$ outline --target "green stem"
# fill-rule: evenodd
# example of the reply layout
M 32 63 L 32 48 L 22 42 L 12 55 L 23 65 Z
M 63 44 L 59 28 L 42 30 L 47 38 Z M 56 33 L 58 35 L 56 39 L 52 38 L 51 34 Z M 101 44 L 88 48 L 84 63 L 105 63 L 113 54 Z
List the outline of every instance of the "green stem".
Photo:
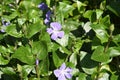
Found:
M 39 67 L 39 61 L 37 57 L 36 60 L 36 67 L 35 65 L 36 72 L 36 76 L 38 80 L 40 80 L 40 76 Z
M 36 69 L 37 79 L 40 80 L 40 78 L 39 67 L 40 66 L 36 65 Z

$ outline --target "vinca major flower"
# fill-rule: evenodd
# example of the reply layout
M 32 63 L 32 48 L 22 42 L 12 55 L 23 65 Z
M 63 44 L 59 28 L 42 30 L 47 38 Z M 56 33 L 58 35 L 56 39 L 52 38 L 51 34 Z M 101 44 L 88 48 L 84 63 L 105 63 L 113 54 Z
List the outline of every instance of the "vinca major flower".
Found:
M 72 69 L 68 67 L 67 68 L 64 62 L 61 67 L 58 69 L 54 70 L 54 72 L 55 76 L 59 79 L 57 80 L 65 80 L 73 78 L 72 77 L 72 73 L 71 75 Z
M 51 35 L 51 39 L 53 40 L 57 40 L 58 38 L 62 38 L 64 35 L 64 31 L 61 31 L 61 24 L 57 22 L 51 22 L 50 24 L 50 28 L 47 28 L 47 32 Z

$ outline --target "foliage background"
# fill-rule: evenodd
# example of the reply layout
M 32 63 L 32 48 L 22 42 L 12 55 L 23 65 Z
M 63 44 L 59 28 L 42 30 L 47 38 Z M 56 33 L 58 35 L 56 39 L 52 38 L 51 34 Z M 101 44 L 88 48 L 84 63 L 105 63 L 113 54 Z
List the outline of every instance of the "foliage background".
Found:
M 5 32 L 0 32 L 0 80 L 54 80 L 58 80 L 53 73 L 53 71 L 61 66 L 61 64 L 65 62 L 67 66 L 73 68 L 73 76 L 71 80 L 120 80 L 120 33 L 120 4 L 120 0 L 0 0 L 0 29 L 1 31 L 4 27 L 1 20 L 5 19 L 8 23 L 9 20 L 11 24 L 6 27 Z M 63 38 L 56 41 L 51 40 L 50 35 L 46 32 L 46 28 L 49 27 L 44 24 L 45 13 L 43 13 L 37 6 L 42 2 L 46 3 L 53 13 L 52 17 L 52 21 L 61 23 L 64 33 L 65 31 L 65 35 Z M 36 59 L 39 59 L 39 65 L 35 65 Z

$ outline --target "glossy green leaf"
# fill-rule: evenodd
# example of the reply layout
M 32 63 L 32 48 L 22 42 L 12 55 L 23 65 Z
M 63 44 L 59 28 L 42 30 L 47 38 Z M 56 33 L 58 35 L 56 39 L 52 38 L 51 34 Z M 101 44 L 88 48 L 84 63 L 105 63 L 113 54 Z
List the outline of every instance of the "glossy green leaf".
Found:
M 94 74 L 92 73 L 96 72 L 98 63 L 97 62 L 92 60 L 91 58 L 91 54 L 81 51 L 80 54 L 80 61 L 81 67 L 84 71 L 85 73 L 90 74 Z
M 72 53 L 69 60 L 71 62 L 76 66 L 77 64 L 77 54 L 76 53 Z
M 32 70 L 33 70 L 34 66 L 29 65 L 26 65 L 22 66 L 22 74 L 23 78 L 25 78 L 29 75 Z
M 104 47 L 102 46 L 100 46 L 96 48 L 91 57 L 92 60 L 100 62 L 107 62 L 108 61 L 110 57 L 109 54 L 105 53 L 104 52 Z
M 37 22 L 37 23 L 30 25 L 29 26 L 27 30 L 27 37 L 30 38 L 41 30 L 42 27 L 43 29 L 44 25 L 41 25 L 40 22 Z
M 93 22 L 97 19 L 96 12 L 93 10 L 88 10 L 82 15 L 86 18 L 87 18 L 92 22 Z
M 94 31 L 95 31 L 96 35 L 101 41 L 101 43 L 107 42 L 108 40 L 109 35 L 108 34 L 106 31 L 106 26 L 105 26 L 101 24 L 92 24 L 91 26 Z
M 49 62 L 48 58 L 47 58 L 43 60 L 42 60 L 39 65 L 39 71 L 41 75 L 42 73 L 42 76 L 48 76 L 52 73 L 49 71 L 49 65 L 50 67 Z
M 79 79 L 77 80 L 86 80 L 87 75 L 85 73 L 81 73 L 80 71 L 79 75 Z
M 22 33 L 17 31 L 17 29 L 16 25 L 11 25 L 7 27 L 6 30 L 7 34 L 11 35 L 11 36 L 19 38 L 23 36 Z
M 120 54 L 120 47 L 112 47 L 108 49 L 107 53 L 111 55 L 109 56 L 112 57 L 119 56 Z
M 70 20 L 66 20 L 65 25 L 64 23 L 63 27 L 66 32 L 74 30 L 78 28 L 80 24 L 81 23 L 79 23 L 75 21 Z
M 53 61 L 55 66 L 57 67 L 61 66 L 61 65 L 63 62 L 63 60 L 59 58 L 59 57 L 56 52 L 54 52 L 52 53 L 53 57 L 52 55 Z
M 21 46 L 23 47 L 19 47 L 12 56 L 12 58 L 16 58 L 20 60 L 22 62 L 29 64 L 34 64 L 35 62 L 35 60 L 32 53 L 31 52 L 30 48 L 27 46 L 28 47 Z
M 42 41 L 37 41 L 39 42 L 34 42 L 32 45 L 32 53 L 36 55 L 36 57 L 40 60 L 42 60 L 46 58 L 48 52 L 47 49 L 48 51 L 47 44 L 46 43 Z
M 5 59 L 4 60 L 4 56 L 3 58 L 0 52 L 0 65 L 5 65 L 9 63 L 9 60 Z
M 109 76 L 111 75 L 106 72 L 102 73 L 100 73 L 100 75 L 98 79 L 101 80 L 109 80 Z
M 107 15 L 106 16 L 100 19 L 100 24 L 102 24 L 109 27 L 111 23 L 110 22 L 110 17 L 111 16 Z
M 58 40 L 56 42 L 60 44 L 60 45 L 65 47 L 66 45 L 67 47 L 68 43 L 69 36 L 70 35 L 66 34 L 60 39 L 56 39 Z
M 69 15 L 74 9 L 74 7 L 68 4 L 61 2 L 59 2 L 59 11 L 62 11 L 62 13 L 66 19 L 68 17 L 68 13 Z

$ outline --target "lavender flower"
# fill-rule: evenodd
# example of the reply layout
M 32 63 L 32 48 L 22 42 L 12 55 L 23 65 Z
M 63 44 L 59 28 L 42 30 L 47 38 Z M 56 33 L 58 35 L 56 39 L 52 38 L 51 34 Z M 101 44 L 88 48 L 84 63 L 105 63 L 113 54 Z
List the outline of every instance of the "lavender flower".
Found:
M 54 70 L 54 72 L 55 76 L 59 79 L 57 80 L 66 80 L 72 78 L 72 73 L 71 75 L 72 69 L 68 67 L 67 68 L 64 62 L 61 67 L 58 69 Z
M 49 24 L 50 23 L 50 19 L 51 15 L 52 14 L 50 10 L 46 13 L 46 17 L 44 21 L 45 24 Z
M 60 24 L 57 22 L 54 22 L 50 23 L 50 28 L 47 28 L 47 32 L 51 35 L 51 39 L 53 40 L 57 40 L 58 38 L 62 38 L 64 35 L 64 31 L 60 31 L 61 29 L 61 24 Z
M 3 32 L 5 32 L 6 27 L 11 24 L 9 23 L 11 22 L 8 22 L 3 19 L 2 22 L 3 27 L 2 28 L 0 31 Z
M 41 3 L 38 5 L 38 9 L 39 8 L 43 11 L 49 8 L 48 7 L 45 3 Z

